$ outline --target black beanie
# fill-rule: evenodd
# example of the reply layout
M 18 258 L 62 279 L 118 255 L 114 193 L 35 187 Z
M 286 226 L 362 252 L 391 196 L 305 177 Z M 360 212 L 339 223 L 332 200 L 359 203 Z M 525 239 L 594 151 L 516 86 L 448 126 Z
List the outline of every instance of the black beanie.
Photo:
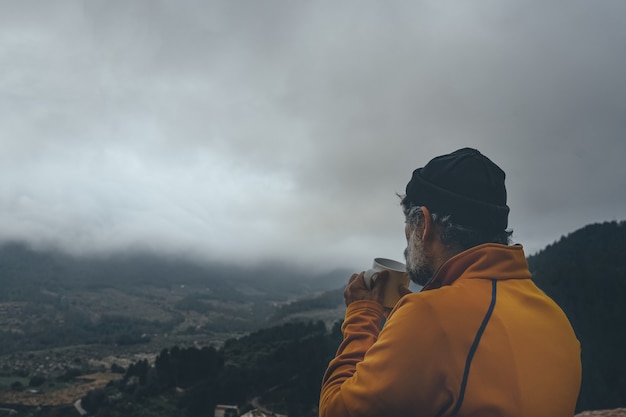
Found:
M 413 173 L 412 178 L 406 187 L 406 201 L 415 205 L 425 206 L 435 213 L 442 215 L 450 215 L 453 223 L 469 227 L 473 229 L 496 232 L 503 231 L 507 228 L 509 208 L 506 203 L 507 197 L 504 171 L 477 150 L 469 148 L 463 148 L 452 153 L 434 158 L 425 167 L 416 169 Z

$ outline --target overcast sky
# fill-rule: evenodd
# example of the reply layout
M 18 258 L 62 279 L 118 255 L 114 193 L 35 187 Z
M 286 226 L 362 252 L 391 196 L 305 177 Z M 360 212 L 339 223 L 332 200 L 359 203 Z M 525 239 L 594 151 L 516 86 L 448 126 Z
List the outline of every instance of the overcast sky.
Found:
M 0 241 L 25 241 L 38 248 L 59 247 L 72 253 L 105 253 L 136 249 L 244 263 L 276 259 L 309 267 L 366 269 L 375 255 L 403 259 L 404 223 L 396 193 L 402 193 L 413 170 L 438 155 L 467 146 L 477 148 L 506 170 L 513 241 L 524 245 L 528 255 L 589 223 L 626 219 L 626 0 L 330 1 L 162 1 L 154 0 L 0 1 Z

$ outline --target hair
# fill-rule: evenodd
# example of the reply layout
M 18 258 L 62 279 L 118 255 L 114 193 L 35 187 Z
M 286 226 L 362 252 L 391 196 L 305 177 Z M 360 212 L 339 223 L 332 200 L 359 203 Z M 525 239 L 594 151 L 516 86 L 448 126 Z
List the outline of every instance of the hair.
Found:
M 508 245 L 511 243 L 512 230 L 504 230 L 497 232 L 473 229 L 453 222 L 450 215 L 446 215 L 430 212 L 433 223 L 437 225 L 440 232 L 440 240 L 447 248 L 460 251 L 463 251 L 475 246 L 486 243 L 494 243 Z M 423 219 L 424 215 L 421 206 L 413 204 L 404 196 L 398 196 L 402 199 L 401 204 L 406 219 L 406 223 L 413 227 L 417 226 Z

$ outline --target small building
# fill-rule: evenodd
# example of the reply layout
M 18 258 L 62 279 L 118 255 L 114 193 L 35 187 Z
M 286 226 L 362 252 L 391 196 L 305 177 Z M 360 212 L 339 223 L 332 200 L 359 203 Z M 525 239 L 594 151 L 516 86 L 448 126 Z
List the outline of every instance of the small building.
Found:
M 215 406 L 214 417 L 240 417 L 239 410 L 237 406 L 233 405 L 221 405 L 219 404 Z

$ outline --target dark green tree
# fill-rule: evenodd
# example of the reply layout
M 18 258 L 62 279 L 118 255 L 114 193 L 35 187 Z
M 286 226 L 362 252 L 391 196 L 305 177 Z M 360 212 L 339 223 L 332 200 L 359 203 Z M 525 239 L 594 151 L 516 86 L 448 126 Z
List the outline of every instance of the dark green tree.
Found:
M 626 407 L 626 331 L 626 255 L 626 222 L 607 222 L 587 226 L 567 236 L 528 259 L 529 265 L 535 282 L 562 307 L 569 318 L 580 342 L 582 350 L 583 380 L 577 407 L 578 411 Z

